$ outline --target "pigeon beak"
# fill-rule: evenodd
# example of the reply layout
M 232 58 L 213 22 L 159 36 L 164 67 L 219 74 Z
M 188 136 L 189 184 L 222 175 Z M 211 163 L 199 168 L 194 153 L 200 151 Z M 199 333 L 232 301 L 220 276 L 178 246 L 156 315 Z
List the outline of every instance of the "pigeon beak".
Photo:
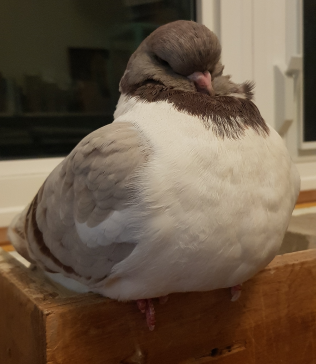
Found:
M 198 92 L 209 94 L 210 96 L 214 96 L 215 94 L 214 90 L 212 86 L 212 79 L 211 74 L 207 71 L 203 72 L 196 72 L 186 77 L 190 80 L 193 81 L 195 85 Z

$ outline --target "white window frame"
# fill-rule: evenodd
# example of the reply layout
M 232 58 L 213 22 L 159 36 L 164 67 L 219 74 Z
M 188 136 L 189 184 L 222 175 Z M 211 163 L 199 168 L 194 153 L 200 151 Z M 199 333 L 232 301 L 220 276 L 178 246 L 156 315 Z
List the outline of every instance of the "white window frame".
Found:
M 246 80 L 254 80 L 256 85 L 255 92 L 255 102 L 264 118 L 272 126 L 281 134 L 301 175 L 301 190 L 316 190 L 316 142 L 303 142 L 303 106 L 302 48 L 302 0 L 198 0 L 197 5 L 197 13 L 198 21 L 206 25 L 219 36 L 222 46 L 222 60 L 227 74 L 231 74 L 235 82 L 242 82 Z
M 283 137 L 301 174 L 302 184 L 302 190 L 316 189 L 316 151 L 312 150 L 316 145 L 306 145 L 302 140 L 302 129 L 300 121 L 302 117 L 302 76 L 296 77 L 294 83 L 285 75 L 292 56 L 299 54 L 301 47 L 301 33 L 297 10 L 301 4 L 301 0 L 197 0 L 197 13 L 198 21 L 206 25 L 218 35 L 222 43 L 225 72 L 232 75 L 235 82 L 242 82 L 246 80 L 254 80 L 256 84 L 255 101 L 265 119 L 278 130 L 283 126 Z M 0 161 L 0 226 L 7 226 L 14 215 L 22 210 L 31 200 L 50 172 L 60 163 L 63 158 L 49 158 L 43 159 Z M 285 91 L 282 97 L 275 91 L 276 69 L 281 75 L 281 85 Z M 280 106 L 284 116 L 280 123 L 276 115 L 276 108 Z M 287 124 L 282 122 L 289 120 Z

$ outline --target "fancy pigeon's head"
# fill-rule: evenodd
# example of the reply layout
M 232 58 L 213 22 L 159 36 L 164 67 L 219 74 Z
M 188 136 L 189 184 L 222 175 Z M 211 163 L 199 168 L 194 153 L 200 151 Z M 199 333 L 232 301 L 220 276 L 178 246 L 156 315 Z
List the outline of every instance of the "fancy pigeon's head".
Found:
M 156 81 L 168 87 L 185 91 L 201 92 L 220 95 L 242 92 L 241 85 L 237 85 L 230 81 L 229 76 L 222 76 L 223 66 L 220 61 L 221 51 L 221 46 L 216 35 L 205 26 L 191 21 L 179 20 L 159 27 L 144 40 L 130 58 L 125 72 L 120 83 L 120 91 L 126 93 L 149 81 Z
M 221 53 L 221 47 L 216 35 L 205 26 L 191 21 L 183 21 L 179 20 L 160 27 L 149 36 L 146 41 L 148 49 L 156 59 L 159 62 L 169 66 L 177 74 L 187 77 L 195 72 L 202 72 L 209 71 L 210 73 L 214 72 L 215 67 L 219 61 Z

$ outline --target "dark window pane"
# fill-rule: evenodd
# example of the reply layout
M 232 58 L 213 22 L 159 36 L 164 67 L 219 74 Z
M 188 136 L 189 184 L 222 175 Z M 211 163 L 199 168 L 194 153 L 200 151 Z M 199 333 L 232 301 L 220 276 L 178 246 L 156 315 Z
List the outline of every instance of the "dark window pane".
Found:
M 316 141 L 316 92 L 315 94 L 316 86 L 316 0 L 304 0 L 304 19 L 304 71 L 304 142 Z
M 145 37 L 162 24 L 179 19 L 195 20 L 195 0 L 58 0 L 53 1 L 31 0 L 24 2 L 16 0 L 0 0 L 0 47 L 1 51 L 0 64 L 0 159 L 28 158 L 66 155 L 84 136 L 96 129 L 113 121 L 113 113 L 119 96 L 118 85 L 130 56 Z

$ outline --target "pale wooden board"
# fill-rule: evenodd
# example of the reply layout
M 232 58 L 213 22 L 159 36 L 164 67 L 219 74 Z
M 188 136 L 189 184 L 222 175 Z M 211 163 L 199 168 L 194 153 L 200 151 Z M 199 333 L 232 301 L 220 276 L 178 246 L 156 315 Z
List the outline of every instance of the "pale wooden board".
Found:
M 312 202 L 316 202 L 316 190 L 309 190 L 305 191 L 301 191 L 298 197 L 297 204 L 307 203 Z
M 184 364 L 194 363 L 199 364 L 275 364 L 280 363 L 293 364 L 316 363 L 316 287 L 315 283 L 316 271 L 316 249 L 276 257 L 270 265 L 251 280 L 244 284 L 241 299 L 231 303 L 229 290 L 225 289 L 202 293 L 173 294 L 165 305 L 156 304 L 157 324 L 156 328 L 152 333 L 147 329 L 143 315 L 139 312 L 133 302 L 121 303 L 92 294 L 64 293 L 45 280 L 35 271 L 30 271 L 4 253 L 6 264 L 0 264 L 0 302 L 2 309 L 0 315 L 0 337 L 6 336 L 6 340 L 0 340 L 0 363 L 99 364 L 109 363 Z M 18 361 L 26 349 L 35 355 L 33 361 Z M 46 346 L 40 344 L 35 351 L 34 341 L 46 342 Z M 8 360 L 8 346 L 11 350 L 10 354 L 12 359 Z M 19 321 L 23 323 L 23 335 Z
M 15 250 L 13 246 L 11 244 L 7 244 L 1 245 L 0 243 L 0 247 L 4 250 L 10 252 L 11 252 Z
M 295 208 L 296 209 L 304 209 L 314 207 L 316 206 L 316 202 L 307 202 L 305 203 L 301 203 L 296 205 Z
M 7 237 L 7 229 L 6 227 L 2 227 L 1 229 L 0 227 L 0 246 L 5 245 L 6 245 L 10 242 L 9 241 Z
M 12 280 L 7 278 L 6 273 L 11 269 L 15 270 L 13 276 L 17 275 L 16 264 L 7 264 L 3 261 L 3 257 L 0 253 L 0 364 L 42 364 L 46 363 L 45 327 L 41 308 L 33 303 L 29 294 L 24 289 L 31 283 L 25 271 L 18 277 L 20 282 L 16 285 Z M 24 281 L 23 273 L 26 279 Z

